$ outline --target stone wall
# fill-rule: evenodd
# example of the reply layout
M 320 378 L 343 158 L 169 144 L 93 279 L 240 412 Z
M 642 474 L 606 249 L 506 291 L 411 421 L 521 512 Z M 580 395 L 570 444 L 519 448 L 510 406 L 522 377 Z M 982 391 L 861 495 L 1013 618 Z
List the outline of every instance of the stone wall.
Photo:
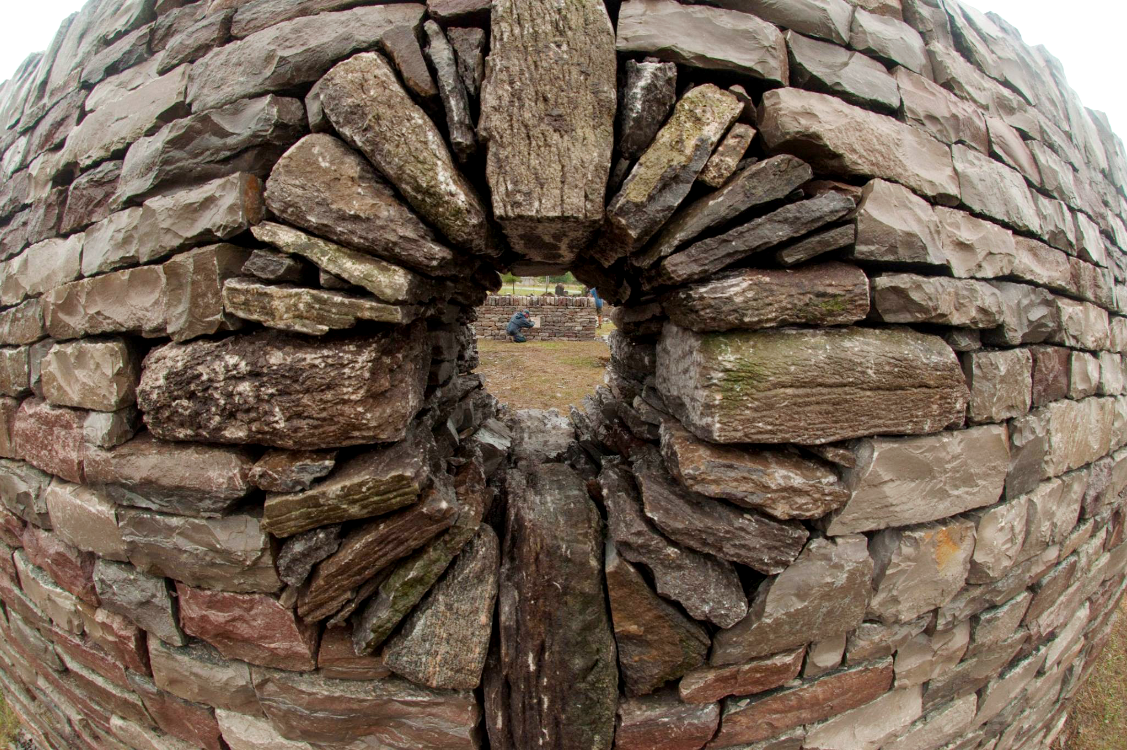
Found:
M 1124 590 L 1127 465 L 1127 160 L 1104 115 L 1083 108 L 1048 51 L 1026 46 L 1012 26 L 953 0 L 748 0 L 731 9 L 664 0 L 381 3 L 348 0 L 91 0 L 0 92 L 0 689 L 39 748 L 679 750 L 1045 750 L 1061 731 L 1069 703 L 1098 657 Z M 556 274 L 569 269 L 615 306 L 607 384 L 567 415 L 501 409 L 480 384 L 472 324 L 501 273 Z
M 530 340 L 567 341 L 590 341 L 595 339 L 598 325 L 597 311 L 592 299 L 580 297 L 560 297 L 492 295 L 476 310 L 477 320 L 473 326 L 477 337 L 495 340 L 507 340 L 506 327 L 513 314 L 526 309 L 537 324 L 535 328 L 524 330 L 524 336 Z

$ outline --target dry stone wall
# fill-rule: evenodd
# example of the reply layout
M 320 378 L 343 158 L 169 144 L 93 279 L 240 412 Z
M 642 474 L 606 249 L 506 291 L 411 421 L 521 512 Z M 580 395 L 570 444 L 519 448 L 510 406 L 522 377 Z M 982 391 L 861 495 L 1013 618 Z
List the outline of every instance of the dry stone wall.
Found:
M 523 296 L 491 295 L 481 307 L 477 308 L 474 329 L 477 337 L 495 340 L 508 340 L 507 326 L 512 316 L 518 312 L 527 310 L 537 326 L 530 329 L 524 329 L 523 335 L 530 340 L 567 341 L 590 341 L 595 339 L 598 326 L 598 316 L 594 301 L 585 297 Z
M 40 748 L 532 750 L 1046 750 L 1063 729 L 1068 706 L 1100 653 L 1124 590 L 1127 469 L 1127 159 L 1105 116 L 1080 104 L 1057 61 L 1005 22 L 954 0 L 627 1 L 431 0 L 426 5 L 340 0 L 92 0 L 0 90 L 0 689 Z M 501 409 L 475 374 L 474 321 L 503 272 L 552 274 L 570 270 L 616 307 L 606 384 L 568 415 Z

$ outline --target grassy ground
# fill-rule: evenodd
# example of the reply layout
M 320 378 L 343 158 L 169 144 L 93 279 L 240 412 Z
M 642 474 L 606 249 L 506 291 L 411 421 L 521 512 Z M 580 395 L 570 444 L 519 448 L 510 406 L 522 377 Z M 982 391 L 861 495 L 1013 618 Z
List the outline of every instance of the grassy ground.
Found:
M 1121 604 L 1119 618 L 1089 681 L 1080 692 L 1074 704 L 1068 725 L 1059 744 L 1060 750 L 1122 750 L 1127 744 L 1127 602 Z
M 579 403 L 603 382 L 603 372 L 609 357 L 609 349 L 602 340 L 587 342 L 546 342 L 530 341 L 523 344 L 482 339 L 478 341 L 481 365 L 477 371 L 484 379 L 486 388 L 503 403 L 517 409 L 530 408 L 542 409 L 555 408 L 567 415 L 569 405 Z
M 20 729 L 19 719 L 0 695 L 0 748 L 8 748 L 14 744 Z

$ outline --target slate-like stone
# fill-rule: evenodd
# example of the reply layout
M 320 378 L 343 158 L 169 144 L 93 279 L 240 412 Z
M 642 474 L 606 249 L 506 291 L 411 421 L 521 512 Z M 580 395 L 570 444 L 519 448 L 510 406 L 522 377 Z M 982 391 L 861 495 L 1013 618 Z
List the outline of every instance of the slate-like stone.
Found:
M 441 689 L 474 689 L 480 684 L 488 648 L 497 593 L 500 555 L 498 538 L 491 528 L 483 525 L 439 581 L 407 619 L 398 633 L 389 640 L 383 651 L 384 663 L 393 671 L 417 683 Z
M 962 417 L 968 392 L 955 355 L 941 339 L 909 331 L 847 329 L 816 331 L 794 329 L 700 335 L 667 324 L 658 347 L 657 385 L 677 418 L 700 438 L 718 443 L 753 442 L 820 444 L 877 433 L 913 434 L 934 432 Z M 894 373 L 876 366 L 889 356 L 901 364 Z
M 377 339 L 366 336 L 349 336 L 322 342 L 271 331 L 213 341 L 170 344 L 154 350 L 146 357 L 137 400 L 151 432 L 160 439 L 263 444 L 292 449 L 315 449 L 403 439 L 409 421 L 421 404 L 425 368 L 429 354 L 418 326 L 395 330 Z M 257 399 L 249 405 L 239 396 L 248 386 L 252 382 Z M 194 403 L 192 413 L 185 413 L 177 404 L 184 398 Z
M 936 83 L 903 67 L 898 67 L 892 72 L 899 86 L 905 117 L 907 121 L 920 127 L 945 144 L 965 143 L 983 153 L 987 153 L 989 147 L 987 127 L 982 111 L 973 104 L 946 90 Z
M 735 123 L 715 150 L 698 177 L 698 183 L 713 188 L 720 188 L 734 174 L 756 134 L 755 128 L 743 123 Z
M 999 291 L 986 282 L 970 279 L 952 279 L 944 277 L 932 277 L 898 273 L 883 275 L 872 280 L 872 294 L 873 308 L 877 318 L 890 323 L 932 324 L 974 329 L 992 329 L 1001 324 L 1005 313 L 1004 301 Z
M 799 33 L 843 45 L 848 44 L 853 10 L 849 1 L 838 0 L 721 0 L 716 5 L 754 14 L 767 21 Z
M 898 19 L 872 13 L 860 7 L 854 15 L 851 27 L 849 45 L 850 47 L 899 64 L 921 75 L 928 75 L 931 71 L 931 65 L 923 39 L 915 29 Z
M 276 562 L 279 577 L 289 586 L 300 587 L 308 578 L 313 566 L 333 554 L 340 546 L 341 524 L 317 528 L 303 532 L 287 539 L 280 548 Z
M 477 149 L 476 135 L 467 92 L 458 70 L 457 61 L 454 50 L 440 26 L 431 19 L 424 24 L 424 31 L 427 39 L 426 54 L 435 72 L 439 93 L 446 113 L 447 133 L 456 156 L 463 164 L 472 157 Z M 499 9 L 491 15 L 495 24 L 504 15 Z
M 761 136 L 770 152 L 793 153 L 809 161 L 816 169 L 832 174 L 860 175 L 896 181 L 945 205 L 957 203 L 960 193 L 959 178 L 952 162 L 950 149 L 919 130 L 888 117 L 860 109 L 831 96 L 789 88 L 766 92 L 760 107 L 758 121 Z
M 458 73 L 472 103 L 478 99 L 483 84 L 485 72 L 485 52 L 487 40 L 487 32 L 479 28 L 462 28 L 446 27 L 446 36 L 455 52 Z
M 320 269 L 368 291 L 381 301 L 391 305 L 429 300 L 436 291 L 432 283 L 413 272 L 373 256 L 318 238 L 284 225 L 265 221 L 252 229 L 255 237 L 289 254 L 303 257 L 315 263 Z
M 856 220 L 857 232 L 852 257 L 861 260 L 877 261 L 881 263 L 944 266 L 947 260 L 933 207 L 903 186 L 877 179 L 869 182 L 864 189 Z
M 289 740 L 282 736 L 269 720 L 219 709 L 215 713 L 224 740 L 231 750 L 310 750 L 311 746 L 307 743 L 301 741 Z
M 287 537 L 320 526 L 384 514 L 415 502 L 428 480 L 428 457 L 434 449 L 425 439 L 425 433 L 420 433 L 388 447 L 362 453 L 342 463 L 338 469 L 325 480 L 305 490 L 289 493 L 270 495 L 266 501 L 263 522 L 266 529 L 276 536 Z
M 79 636 L 84 628 L 80 612 L 85 606 L 77 597 L 60 587 L 41 569 L 31 563 L 23 549 L 16 549 L 13 554 L 16 576 L 19 586 L 29 602 L 31 611 L 43 615 L 63 631 Z M 29 619 L 45 623 L 42 616 L 32 617 L 28 615 Z M 13 599 L 6 596 L 8 602 Z
M 27 297 L 44 294 L 79 277 L 80 273 L 80 258 L 84 242 L 84 234 L 79 233 L 65 239 L 51 238 L 33 245 L 14 258 L 1 264 L 0 269 L 4 276 L 0 280 L 0 303 L 10 306 L 20 303 Z
M 147 730 L 139 725 L 128 721 L 128 729 L 119 717 L 111 717 L 111 729 L 118 738 L 137 747 L 156 750 L 186 750 L 191 747 L 200 747 L 209 750 L 221 750 L 220 730 L 214 712 L 208 707 L 189 702 L 160 690 L 153 681 L 139 674 L 128 674 L 128 686 L 141 698 L 146 710 L 162 733 Z
M 918 437 L 865 439 L 855 449 L 859 459 L 857 467 L 845 472 L 845 481 L 852 493 L 851 499 L 836 515 L 826 529 L 832 535 L 911 525 L 948 517 L 964 511 L 992 504 L 999 499 L 1010 460 L 1006 426 L 986 425 L 970 429 Z
M 869 616 L 887 623 L 906 622 L 947 603 L 965 584 L 975 546 L 975 524 L 964 519 L 955 519 L 907 529 L 887 529 L 874 536 L 870 544 L 870 553 L 874 561 L 873 597 L 869 607 Z
M 1056 297 L 1046 290 L 1012 282 L 992 281 L 991 285 L 1001 293 L 1003 304 L 1003 318 L 1000 326 L 993 330 L 984 332 L 983 341 L 990 344 L 1015 346 L 1024 343 L 1037 343 L 1062 336 L 1061 325 L 1062 309 Z
M 391 675 L 391 671 L 385 666 L 381 656 L 357 655 L 353 649 L 351 631 L 343 627 L 327 627 L 322 635 L 318 660 L 318 669 L 323 676 L 335 679 L 370 680 L 382 679 Z
M 471 750 L 478 746 L 477 731 L 481 711 L 473 694 L 467 691 L 435 691 L 395 678 L 366 683 L 328 679 L 321 676 L 254 668 L 254 685 L 263 709 L 273 726 L 287 739 L 330 744 L 357 742 L 376 747 L 396 744 L 421 750 Z
M 312 671 L 316 666 L 318 632 L 315 625 L 299 622 L 292 609 L 286 608 L 270 596 L 209 591 L 177 583 L 180 620 L 186 633 L 211 643 L 225 658 L 236 659 L 259 665 L 296 671 Z
M 616 643 L 618 660 L 627 696 L 649 695 L 669 681 L 680 677 L 704 662 L 710 642 L 707 631 L 654 593 L 636 568 L 618 555 L 613 543 L 607 543 L 605 565 L 606 581 Z
M 654 454 L 634 463 L 633 468 L 642 496 L 646 516 L 669 537 L 681 544 L 701 552 L 748 566 L 766 574 L 780 573 L 795 560 L 806 541 L 809 533 L 798 524 L 783 523 L 753 511 L 740 509 L 721 501 L 691 492 L 677 484 L 665 471 L 658 456 Z
M 960 145 L 955 145 L 951 150 L 962 190 L 962 202 L 974 211 L 990 217 L 1018 230 L 1036 233 L 1040 231 L 1040 218 L 1024 179 L 1014 170 L 982 154 Z
M 117 502 L 126 505 L 189 516 L 220 516 L 230 510 L 253 489 L 249 478 L 254 461 L 246 450 L 236 448 L 160 441 L 147 432 L 129 441 L 109 449 L 87 448 L 85 460 L 86 480 L 89 484 L 103 486 L 105 492 Z
M 266 184 L 266 205 L 281 220 L 337 243 L 429 273 L 444 275 L 452 273 L 455 256 L 413 212 L 398 199 L 393 190 L 366 159 L 339 140 L 327 134 L 313 134 L 305 137 L 290 149 L 275 165 Z
M 849 495 L 836 472 L 827 465 L 794 454 L 776 451 L 752 450 L 712 444 L 699 440 L 673 420 L 664 420 L 661 425 L 661 447 L 666 466 L 673 475 L 689 489 L 702 494 L 727 500 L 744 507 L 755 508 L 782 520 L 818 518 L 844 504 Z
M 1066 379 L 1069 386 L 1067 397 L 1075 399 L 1080 399 L 1094 395 L 1098 389 L 1100 366 L 1098 358 L 1085 352 L 1069 351 L 1069 371 Z
M 804 746 L 816 750 L 876 750 L 889 740 L 898 736 L 922 714 L 922 687 L 916 686 L 892 691 L 863 706 L 849 710 L 812 727 L 808 731 Z
M 174 646 L 183 646 L 187 642 L 181 630 L 173 603 L 168 582 L 163 578 L 147 574 L 127 564 L 117 563 L 102 559 L 97 561 L 94 570 L 94 581 L 103 609 L 126 618 L 156 638 Z
M 211 647 L 197 642 L 185 647 L 177 648 L 156 639 L 148 639 L 149 655 L 154 681 L 158 687 L 182 699 L 244 714 L 261 715 L 262 711 L 254 690 L 249 665 L 239 661 L 230 661 L 223 658 Z
M 811 39 L 791 31 L 786 36 L 790 59 L 791 81 L 794 86 L 838 96 L 845 100 L 877 111 L 894 112 L 899 108 L 901 101 L 898 84 L 882 64 L 869 57 L 834 44 Z
M 335 66 L 321 82 L 321 99 L 325 114 L 342 137 L 365 155 L 408 201 L 422 219 L 431 223 L 455 245 L 483 254 L 494 252 L 495 240 L 484 205 L 474 189 L 457 170 L 437 128 L 403 90 L 386 60 L 378 54 L 363 53 Z
M 1026 414 L 1031 407 L 1033 359 L 1028 349 L 1013 349 L 993 352 L 970 352 L 964 356 L 963 365 L 970 391 L 970 399 L 968 403 L 968 421 L 973 424 L 1000 422 Z
M 307 266 L 302 260 L 276 251 L 258 248 L 252 251 L 242 269 L 243 274 L 271 282 L 300 282 L 304 276 Z
M 254 465 L 250 473 L 250 480 L 258 487 L 269 492 L 299 492 L 309 489 L 312 484 L 332 471 L 336 463 L 336 452 L 292 451 L 272 450 L 266 452 Z
M 747 601 L 737 575 L 731 564 L 674 543 L 656 531 L 644 515 L 641 499 L 629 470 L 620 465 L 607 462 L 599 477 L 608 519 L 608 535 L 625 559 L 644 566 L 652 573 L 657 593 L 681 604 L 695 619 L 710 621 L 722 627 L 729 627 L 740 621 L 747 613 Z
M 368 47 L 385 32 L 398 25 L 419 26 L 424 9 L 422 5 L 402 3 L 307 16 L 274 24 L 241 40 L 218 48 L 195 63 L 188 87 L 188 100 L 194 111 L 201 112 L 261 94 L 291 88 L 317 80 L 337 61 Z
M 19 398 L 31 394 L 29 360 L 29 347 L 7 348 L 0 348 L 0 392 L 3 396 Z
M 619 151 L 624 159 L 636 159 L 648 148 L 673 109 L 676 99 L 676 87 L 677 71 L 674 63 L 648 59 L 644 61 L 626 60 L 626 80 L 621 93 L 621 100 L 618 113 Z
M 863 621 L 870 598 L 873 567 L 864 538 L 858 535 L 845 538 L 811 540 L 793 564 L 776 577 L 764 580 L 752 599 L 748 616 L 738 624 L 715 635 L 710 660 L 713 667 L 738 664 L 779 652 L 792 650 L 811 641 L 845 634 Z
M 506 750 L 514 750 L 534 744 L 553 746 L 573 745 L 608 750 L 612 745 L 618 690 L 618 673 L 602 575 L 602 521 L 580 477 L 564 464 L 544 464 L 530 476 L 513 469 L 507 476 L 509 495 L 501 571 L 498 616 L 501 650 L 496 685 L 502 722 L 488 724 L 491 745 Z M 556 586 L 554 582 L 563 579 L 570 581 L 567 587 Z
M 793 270 L 747 269 L 725 273 L 706 282 L 682 289 L 663 302 L 663 310 L 677 326 L 697 332 L 758 329 L 797 325 L 833 326 L 851 324 L 865 318 L 869 311 L 869 283 L 864 273 L 856 267 L 839 263 L 826 263 Z
M 671 0 L 627 0 L 619 11 L 616 43 L 618 52 L 649 54 L 664 60 L 702 69 L 733 72 L 772 83 L 786 85 L 788 80 L 788 65 L 785 44 L 779 29 L 749 13 L 701 6 L 686 6 Z
M 657 695 L 628 699 L 619 704 L 615 744 L 616 750 L 698 750 L 714 735 L 719 722 L 719 708 L 718 704 L 687 705 L 678 701 L 675 693 L 668 692 Z
M 114 560 L 126 560 L 128 550 L 118 526 L 117 506 L 105 494 L 86 486 L 55 480 L 43 494 L 42 499 L 46 504 L 51 517 L 51 524 L 56 534 L 64 541 L 79 549 L 92 552 L 103 558 Z
M 969 517 L 977 522 L 975 547 L 968 579 L 971 584 L 987 583 L 1000 578 L 1010 570 L 1024 550 L 1030 504 L 1026 497 L 1019 497 L 971 514 Z M 1034 519 L 1035 528 L 1042 528 L 1041 521 Z M 1038 509 L 1039 515 L 1043 515 L 1044 507 Z
M 218 109 L 200 112 L 173 122 L 151 136 L 140 139 L 131 146 L 124 159 L 114 202 L 119 207 L 169 187 L 200 182 L 242 172 L 252 172 L 261 178 L 285 150 L 301 137 L 305 124 L 304 108 L 299 100 L 270 96 L 238 101 Z
M 115 411 L 133 403 L 135 399 L 136 385 L 140 375 L 138 358 L 134 350 L 122 339 L 102 339 L 61 343 L 53 346 L 41 362 L 42 389 L 47 400 L 57 405 L 102 411 Z
M 647 249 L 632 256 L 631 262 L 646 267 L 675 252 L 678 248 L 711 228 L 722 226 L 754 206 L 766 204 L 786 197 L 813 176 L 810 166 L 795 157 L 783 155 L 766 159 L 744 168 L 721 189 L 696 201 L 674 215 L 667 223 Z
M 65 542 L 56 535 L 29 524 L 18 539 L 19 544 L 23 547 L 31 563 L 45 570 L 57 584 L 75 596 L 92 605 L 97 606 L 98 600 L 93 579 L 93 571 L 96 558 L 93 553 L 82 551 Z
M 51 522 L 48 510 L 43 494 L 51 482 L 51 476 L 24 462 L 4 459 L 0 459 L 0 501 L 7 510 L 28 522 L 47 530 L 51 530 Z
M 790 204 L 715 237 L 699 241 L 668 257 L 644 279 L 644 285 L 648 288 L 664 285 L 677 285 L 702 279 L 755 253 L 770 249 L 788 241 L 796 239 L 829 223 L 844 217 L 856 207 L 853 199 L 838 193 L 828 193 L 811 199 Z
M 728 696 L 745 696 L 768 691 L 781 686 L 797 677 L 802 668 L 803 658 L 806 654 L 806 647 L 801 647 L 795 650 L 788 651 L 734 665 L 721 667 L 707 666 L 691 671 L 680 680 L 678 689 L 681 700 L 690 704 L 702 704 L 714 702 Z
M 230 279 L 223 286 L 223 305 L 225 311 L 239 318 L 259 322 L 270 328 L 286 331 L 320 336 L 335 330 L 353 328 L 361 321 L 398 325 L 408 324 L 417 317 L 418 307 L 390 305 L 350 294 L 282 285 L 268 285 L 245 279 Z
M 275 552 L 269 536 L 262 529 L 259 520 L 250 515 L 232 515 L 216 519 L 201 519 L 125 509 L 118 513 L 122 535 L 128 547 L 130 561 L 142 571 L 166 576 L 193 586 L 240 593 L 275 592 L 282 586 L 274 566 Z

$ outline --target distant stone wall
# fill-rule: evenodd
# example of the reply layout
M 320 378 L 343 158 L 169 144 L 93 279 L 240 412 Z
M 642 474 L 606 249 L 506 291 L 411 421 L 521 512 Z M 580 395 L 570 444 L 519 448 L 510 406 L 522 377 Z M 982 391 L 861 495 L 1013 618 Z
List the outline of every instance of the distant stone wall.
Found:
M 485 304 L 477 309 L 477 320 L 473 325 L 477 337 L 495 340 L 507 340 L 506 326 L 514 313 L 528 308 L 531 317 L 538 323 L 536 328 L 523 330 L 524 336 L 530 340 L 551 341 L 587 341 L 595 339 L 597 331 L 597 312 L 594 300 L 586 297 L 528 296 L 510 296 L 496 295 L 488 298 Z

